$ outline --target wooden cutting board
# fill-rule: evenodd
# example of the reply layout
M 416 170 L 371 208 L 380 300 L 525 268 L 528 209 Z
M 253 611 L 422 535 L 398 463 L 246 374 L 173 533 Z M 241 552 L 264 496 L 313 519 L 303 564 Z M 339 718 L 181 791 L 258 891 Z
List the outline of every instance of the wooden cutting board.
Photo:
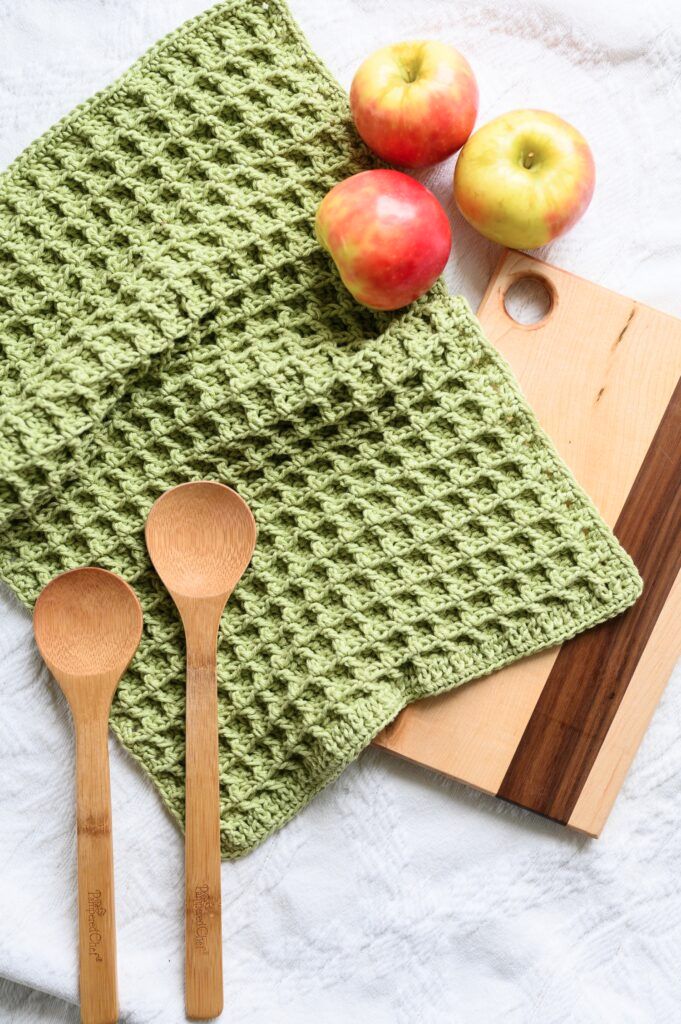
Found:
M 628 612 L 561 645 L 449 693 L 412 704 L 375 740 L 376 745 L 593 836 L 599 835 L 681 648 L 681 321 L 523 254 L 511 251 L 504 253 L 481 304 L 478 315 L 487 335 L 511 366 L 539 420 L 568 465 L 637 564 L 645 583 L 643 596 Z M 522 326 L 507 314 L 503 300 L 511 284 L 525 277 L 538 278 L 548 290 L 552 307 L 540 323 Z

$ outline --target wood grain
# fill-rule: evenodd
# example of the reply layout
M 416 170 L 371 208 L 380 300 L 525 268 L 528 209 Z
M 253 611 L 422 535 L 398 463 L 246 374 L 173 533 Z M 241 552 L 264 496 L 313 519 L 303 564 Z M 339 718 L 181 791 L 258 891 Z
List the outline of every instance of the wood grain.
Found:
M 146 521 L 146 541 L 152 562 L 178 608 L 185 631 L 187 654 L 185 883 L 185 1004 L 187 1015 L 193 1019 L 210 1019 L 219 1015 L 223 1009 L 220 824 L 216 647 L 221 616 L 227 600 L 250 561 L 256 541 L 256 526 L 249 508 L 236 492 L 219 483 L 200 481 L 171 488 L 156 501 Z
M 582 486 L 589 493 L 606 521 L 614 528 L 681 376 L 681 321 L 518 252 L 504 253 L 482 301 L 478 315 L 487 335 L 510 364 L 538 418 Z M 528 659 L 450 693 L 412 704 L 374 741 L 379 747 L 494 794 L 498 793 L 560 652 L 556 649 Z M 649 641 L 662 645 L 653 657 L 647 645 L 597 755 L 568 824 L 592 835 L 598 835 L 677 655 L 681 652 L 681 588 L 671 587 L 661 617 L 668 627 L 653 632 Z M 521 325 L 511 319 L 504 308 L 504 296 L 514 281 L 529 276 L 541 279 L 552 295 L 552 308 L 541 324 Z
M 638 664 L 568 822 L 569 826 L 594 838 L 600 834 L 635 754 L 639 736 L 651 719 L 669 677 L 675 665 L 679 639 L 679 610 L 681 606 L 681 572 L 677 578 Z
M 142 611 L 134 592 L 122 579 L 104 570 L 89 567 L 65 573 L 51 581 L 39 596 L 34 612 L 34 629 L 38 648 L 69 703 L 75 727 L 76 743 L 79 945 L 81 1021 L 85 1024 L 114 1024 L 118 1018 L 112 828 L 107 731 L 109 711 L 115 688 L 139 644 L 142 627 Z
M 86 712 L 74 715 L 76 738 L 78 893 L 80 966 L 79 977 L 82 1024 L 109 1024 L 118 1020 L 117 989 L 117 966 L 110 783 L 108 753 L 108 706 L 93 707 Z
M 186 761 L 185 891 L 186 1007 L 188 1017 L 199 1019 L 213 1018 L 221 1013 L 223 1003 L 221 905 L 220 806 L 219 790 L 216 643 L 223 603 L 212 602 L 209 606 L 184 610 L 183 617 L 187 646 Z
M 628 686 L 681 567 L 681 385 L 679 381 L 615 527 L 616 534 L 637 565 L 645 583 L 645 593 L 637 603 L 624 614 L 578 636 L 563 646 L 551 671 L 501 785 L 498 796 L 567 824 Z

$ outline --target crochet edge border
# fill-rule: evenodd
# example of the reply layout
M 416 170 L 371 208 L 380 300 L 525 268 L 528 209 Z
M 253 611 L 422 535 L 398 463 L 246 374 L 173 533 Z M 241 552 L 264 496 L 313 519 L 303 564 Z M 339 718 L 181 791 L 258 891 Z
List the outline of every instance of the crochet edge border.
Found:
M 148 68 L 154 68 L 159 58 L 186 35 L 208 25 L 230 11 L 237 10 L 242 4 L 242 0 L 221 0 L 215 5 L 189 19 L 154 43 L 142 54 L 116 79 L 74 107 L 37 138 L 30 143 L 0 172 L 0 178 L 5 178 L 20 170 L 24 163 L 40 155 L 46 146 L 71 131 L 75 120 L 86 111 L 95 108 L 118 93 L 137 73 Z M 310 60 L 332 88 L 343 113 L 347 114 L 347 96 L 341 85 L 314 51 L 292 14 L 285 0 L 267 0 L 260 6 L 277 8 L 304 56 Z

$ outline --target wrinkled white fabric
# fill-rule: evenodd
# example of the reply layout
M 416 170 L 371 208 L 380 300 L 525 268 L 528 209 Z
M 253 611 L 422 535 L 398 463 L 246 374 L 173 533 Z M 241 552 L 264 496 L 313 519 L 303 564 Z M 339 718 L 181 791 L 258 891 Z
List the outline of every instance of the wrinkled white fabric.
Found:
M 245 860 L 223 866 L 225 1021 L 241 1024 L 346 1024 L 478 1024 L 676 1024 L 680 1018 L 681 856 L 679 801 L 681 797 L 681 671 L 676 670 L 600 841 L 594 842 L 381 753 L 370 750 L 288 826 Z M 346 88 L 361 58 L 379 45 L 407 38 L 434 37 L 454 43 L 468 56 L 480 81 L 480 123 L 505 110 L 533 106 L 554 110 L 579 126 L 593 145 L 599 180 L 591 209 L 570 235 L 544 251 L 557 264 L 680 316 L 681 194 L 681 10 L 663 0 L 629 5 L 613 0 L 291 0 L 291 7 L 315 48 Z M 72 1024 L 78 1020 L 72 730 L 65 702 L 35 653 L 29 615 L 3 589 L 0 598 L 0 972 L 0 1022 Z M 25 0 L 20 4 L 0 0 L 0 162 L 2 166 L 74 104 L 110 82 L 156 39 L 208 5 L 200 0 Z M 117 744 L 111 741 L 121 1017 L 132 1024 L 183 1022 L 183 842 L 152 787 Z M 454 246 L 447 282 L 477 305 L 499 252 L 473 232 L 451 208 L 451 162 L 423 176 L 453 214 Z

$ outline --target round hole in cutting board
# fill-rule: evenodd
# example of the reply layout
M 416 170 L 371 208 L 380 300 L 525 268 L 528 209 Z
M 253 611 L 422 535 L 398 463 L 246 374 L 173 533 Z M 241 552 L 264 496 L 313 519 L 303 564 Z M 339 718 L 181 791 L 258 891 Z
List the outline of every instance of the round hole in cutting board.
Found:
M 503 297 L 504 307 L 509 317 L 522 326 L 536 326 L 545 320 L 550 313 L 553 305 L 553 295 L 548 285 L 541 277 L 534 275 L 526 275 L 515 280 L 506 291 Z

